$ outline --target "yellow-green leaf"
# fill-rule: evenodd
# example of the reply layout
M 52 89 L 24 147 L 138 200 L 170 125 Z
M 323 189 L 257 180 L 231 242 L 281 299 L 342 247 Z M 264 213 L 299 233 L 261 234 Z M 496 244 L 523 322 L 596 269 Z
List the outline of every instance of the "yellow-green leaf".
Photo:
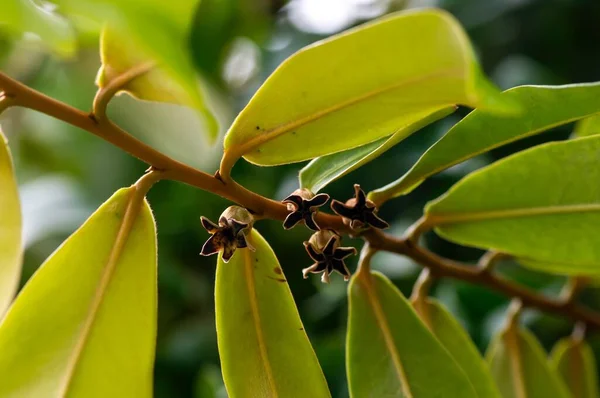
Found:
M 572 135 L 575 137 L 583 137 L 587 136 L 600 134 L 600 114 L 595 116 L 589 117 L 579 121 L 576 125 Z
M 499 111 L 515 111 L 515 105 L 499 96 L 499 92 L 484 78 L 474 58 L 473 51 L 465 33 L 457 21 L 449 14 L 441 10 L 427 9 L 393 14 L 304 48 L 282 63 L 257 92 L 234 122 L 225 139 L 225 152 L 221 171 L 226 173 L 240 156 L 253 163 L 268 166 L 301 161 L 357 147 L 393 134 L 400 127 L 414 123 L 440 107 L 459 104 Z
M 391 136 L 360 147 L 314 159 L 299 172 L 300 186 L 316 193 L 330 183 L 355 170 L 373 160 L 413 133 L 419 130 L 427 125 L 448 115 L 456 108 L 453 107 L 446 107 L 424 115 L 419 121 L 405 126 L 399 129 Z
M 11 155 L 6 139 L 0 130 L 0 229 L 0 319 L 9 306 L 17 289 L 21 274 L 22 258 L 22 226 L 21 211 L 17 184 L 15 179 Z
M 585 341 L 581 341 L 570 338 L 566 338 L 559 341 L 552 350 L 552 363 L 555 370 L 560 376 L 571 393 L 572 398 L 598 398 L 600 395 L 598 388 L 598 375 L 595 361 L 592 349 Z
M 441 303 L 433 299 L 427 299 L 418 305 L 415 305 L 415 309 L 419 314 L 425 323 L 454 359 L 465 373 L 480 398 L 499 398 L 500 395 L 492 377 L 488 366 L 482 357 L 467 333 L 458 322 Z
M 555 271 L 561 264 L 568 273 L 597 274 L 600 263 L 600 236 L 597 231 L 600 220 L 600 187 L 590 182 L 600 180 L 600 135 L 544 144 L 513 155 L 475 172 L 462 179 L 440 198 L 428 204 L 425 211 L 427 224 L 434 227 L 441 236 L 459 244 L 494 250 L 535 261 L 541 265 L 550 263 Z
M 217 336 L 223 376 L 228 393 L 232 397 L 330 397 L 328 387 L 315 354 L 305 332 L 284 274 L 270 246 L 255 229 L 248 237 L 250 244 L 257 250 L 238 249 L 229 262 L 225 264 L 219 254 L 215 291 Z
M 448 352 L 422 322 L 409 303 L 385 276 L 379 273 L 362 271 L 352 277 L 349 288 L 349 313 L 346 364 L 351 397 L 400 397 L 409 398 L 458 397 L 465 398 L 478 396 L 466 375 Z
M 76 40 L 74 32 L 68 21 L 48 8 L 42 6 L 37 2 L 30 0 L 3 0 L 0 6 L 0 28 L 5 27 L 14 34 L 20 34 L 27 33 L 34 34 L 36 38 L 44 43 L 52 50 L 59 55 L 67 57 L 73 55 L 76 49 Z
M 116 52 L 134 47 L 135 51 L 121 56 L 109 57 L 110 59 L 133 64 L 137 59 L 152 61 L 181 89 L 184 95 L 179 101 L 198 109 L 203 116 L 208 128 L 214 139 L 218 129 L 217 123 L 211 113 L 201 90 L 189 47 L 192 22 L 199 0 L 180 0 L 168 2 L 157 0 L 106 0 L 101 2 L 86 0 L 56 0 L 62 12 L 70 16 L 83 17 L 101 24 L 108 24 L 115 35 L 115 40 L 123 40 L 114 44 Z M 105 43 L 105 50 L 113 48 Z M 169 98 L 173 94 L 167 93 L 165 97 Z M 173 87 L 169 82 L 168 87 Z
M 130 37 L 120 33 L 107 25 L 102 30 L 100 41 L 100 52 L 102 64 L 96 80 L 98 87 L 103 88 L 113 80 L 126 73 L 135 69 L 147 71 L 120 88 L 137 99 L 161 102 L 169 102 L 177 104 L 185 103 L 186 93 L 178 84 L 144 54 Z
M 533 335 L 527 330 L 515 328 L 510 328 L 499 333 L 491 343 L 486 356 L 490 366 L 492 374 L 503 398 L 570 398 L 569 393 L 559 377 L 550 366 L 542 347 Z
M 0 397 L 151 397 L 156 325 L 157 291 L 156 280 L 156 237 L 154 221 L 148 204 L 134 187 L 118 191 L 106 202 L 69 238 L 48 259 L 32 277 L 17 297 L 0 326 Z
M 517 115 L 493 115 L 477 109 L 469 114 L 452 128 L 422 156 L 412 168 L 398 180 L 369 194 L 369 198 L 378 205 L 392 198 L 409 193 L 427 178 L 450 167 L 497 147 L 541 132 L 600 112 L 600 83 L 558 86 L 525 86 L 513 88 L 502 93 L 502 97 L 519 103 L 525 111 Z

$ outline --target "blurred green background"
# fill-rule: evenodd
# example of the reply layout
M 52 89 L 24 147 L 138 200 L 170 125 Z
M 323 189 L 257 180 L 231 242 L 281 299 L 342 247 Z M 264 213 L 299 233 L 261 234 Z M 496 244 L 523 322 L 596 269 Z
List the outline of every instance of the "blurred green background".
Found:
M 425 0 L 421 1 L 323 0 L 204 0 L 196 11 L 189 47 L 211 93 L 210 99 L 224 130 L 272 70 L 298 48 L 360 23 L 403 8 L 434 6 L 445 8 L 457 17 L 468 31 L 486 73 L 503 89 L 522 84 L 562 84 L 600 80 L 600 0 Z M 215 330 L 213 288 L 216 257 L 204 258 L 197 255 L 208 236 L 198 221 L 202 214 L 215 221 L 229 203 L 223 199 L 179 183 L 161 182 L 149 194 L 159 230 L 159 318 L 155 376 L 156 397 L 226 397 L 220 374 Z M 118 188 L 132 184 L 148 167 L 94 136 L 40 114 L 20 109 L 11 109 L 0 119 L 15 158 L 23 206 L 26 253 L 23 284 L 46 257 Z M 346 284 L 336 276 L 330 285 L 320 284 L 318 276 L 303 281 L 300 270 L 310 264 L 301 242 L 309 237 L 308 229 L 299 227 L 285 233 L 278 222 L 262 221 L 256 226 L 275 249 L 289 282 L 306 329 L 318 355 L 334 397 L 347 397 L 344 361 L 346 310 Z M 0 69 L 46 94 L 88 111 L 95 93 L 94 78 L 99 65 L 97 33 L 92 30 L 80 32 L 80 50 L 74 59 L 57 59 L 26 40 L 13 41 L 0 33 Z M 210 146 L 204 138 L 194 112 L 175 105 L 146 103 L 121 95 L 110 105 L 109 114 L 123 127 L 155 148 L 212 174 L 217 168 L 222 145 Z M 400 234 L 421 215 L 424 203 L 440 195 L 465 174 L 507 154 L 545 141 L 568 138 L 573 126 L 565 126 L 496 150 L 457 166 L 429 180 L 409 196 L 389 202 L 379 213 L 393 224 L 392 232 Z M 428 147 L 469 110 L 461 109 L 455 114 L 419 132 L 373 162 L 329 186 L 326 191 L 339 200 L 352 196 L 352 183 L 359 183 L 368 191 L 398 178 Z M 502 321 L 507 299 L 477 286 L 443 279 L 433 291 L 465 325 L 482 351 Z M 297 188 L 297 173 L 302 164 L 262 169 L 242 162 L 234 168 L 234 177 L 247 188 L 279 200 Z M 380 252 L 375 259 L 375 267 L 387 274 L 408 296 L 420 268 L 405 258 Z M 548 294 L 558 294 L 565 278 L 526 271 L 514 264 L 502 263 L 500 273 Z M 548 349 L 558 337 L 570 333 L 571 326 L 566 320 L 528 311 L 524 319 Z M 482 252 L 455 246 L 430 234 L 425 237 L 429 248 L 445 256 L 474 263 Z M 600 309 L 600 294 L 592 288 L 582 297 L 588 305 Z M 600 340 L 592 338 L 592 344 L 599 353 Z

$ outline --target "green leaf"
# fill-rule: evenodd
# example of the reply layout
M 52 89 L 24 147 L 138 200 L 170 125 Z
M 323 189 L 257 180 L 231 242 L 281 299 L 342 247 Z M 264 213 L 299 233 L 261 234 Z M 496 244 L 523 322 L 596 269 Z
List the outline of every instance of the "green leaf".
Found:
M 533 335 L 527 330 L 513 328 L 503 331 L 497 335 L 491 343 L 487 354 L 487 358 L 494 378 L 503 398 L 540 398 L 544 397 L 561 398 L 570 398 L 569 393 L 559 377 L 549 365 L 542 347 Z
M 384 138 L 369 144 L 345 151 L 317 158 L 312 161 L 301 170 L 299 176 L 300 182 L 300 186 L 316 193 L 330 183 L 355 170 L 373 160 L 413 133 L 419 130 L 427 125 L 448 115 L 454 111 L 455 107 L 446 107 L 427 114 L 421 119 L 411 124 L 404 126 L 396 131 L 392 136 Z
M 541 263 L 561 264 L 571 272 L 597 273 L 600 262 L 600 236 L 596 233 L 600 220 L 600 186 L 590 182 L 600 180 L 600 135 L 573 140 L 544 144 L 510 156 L 467 176 L 457 183 L 444 195 L 426 206 L 426 225 L 435 226 L 437 232 L 447 239 L 463 245 L 495 250 Z
M 400 127 L 412 124 L 441 107 L 459 104 L 499 111 L 515 111 L 515 104 L 504 100 L 484 78 L 476 62 L 467 36 L 457 21 L 449 14 L 441 10 L 427 9 L 393 14 L 302 49 L 280 65 L 257 92 L 234 122 L 224 140 L 225 152 L 221 171 L 228 171 L 240 156 L 253 163 L 268 166 L 301 161 L 357 147 L 391 135 Z
M 76 47 L 76 40 L 74 31 L 67 21 L 62 17 L 45 7 L 40 6 L 31 0 L 3 0 L 0 10 L 0 28 L 5 27 L 10 33 L 21 35 L 24 33 L 32 33 L 52 50 L 59 55 L 65 57 L 70 57 L 75 53 Z
M 108 58 L 122 65 L 138 59 L 140 54 L 157 63 L 161 70 L 181 88 L 184 95 L 179 101 L 199 110 L 203 116 L 213 139 L 218 131 L 218 126 L 207 105 L 196 74 L 189 46 L 191 24 L 199 0 L 182 0 L 167 2 L 156 0 L 143 1 L 143 5 L 137 0 L 108 0 L 101 2 L 85 0 L 56 0 L 67 15 L 81 16 L 103 24 L 109 24 L 117 43 L 111 40 L 104 44 L 105 58 L 107 49 L 114 48 L 106 43 L 113 43 L 117 55 Z M 132 45 L 137 51 L 125 54 L 119 52 L 124 48 L 130 48 Z M 170 99 L 174 94 L 169 92 L 165 96 Z M 168 87 L 174 86 L 169 83 Z
M 554 368 L 570 391 L 573 398 L 598 398 L 600 395 L 598 388 L 598 376 L 593 352 L 589 345 L 583 341 L 575 340 L 572 338 L 566 338 L 559 341 L 555 346 L 552 352 L 552 363 Z
M 501 97 L 519 103 L 525 111 L 518 115 L 492 115 L 481 110 L 474 110 L 452 128 L 422 156 L 414 166 L 398 180 L 369 194 L 369 198 L 379 205 L 389 199 L 409 193 L 427 178 L 454 165 L 492 149 L 514 141 L 600 112 L 600 83 L 559 86 L 524 86 L 511 89 L 502 93 Z
M 69 238 L 47 260 L 32 277 L 20 293 L 0 326 L 0 373 L 2 377 L 0 396 L 57 397 L 69 396 L 78 397 L 151 397 L 156 325 L 157 288 L 156 283 L 156 237 L 154 221 L 148 204 L 135 188 L 120 189 L 106 202 Z
M 579 121 L 577 123 L 573 132 L 573 137 L 584 137 L 593 135 L 600 134 L 600 114 L 595 116 L 589 117 Z
M 500 394 L 494 382 L 487 364 L 482 357 L 467 333 L 459 323 L 448 311 L 441 303 L 434 299 L 427 299 L 420 305 L 415 304 L 415 310 L 420 314 L 421 318 L 466 374 L 475 390 L 480 398 L 499 398 Z
M 224 381 L 229 395 L 233 397 L 249 397 L 253 396 L 270 397 L 330 397 L 327 385 L 316 356 L 305 332 L 284 274 L 272 250 L 264 239 L 255 229 L 248 238 L 256 252 L 245 249 L 238 250 L 228 263 L 224 263 L 220 254 L 218 259 L 215 292 L 217 333 L 219 350 Z
M 478 397 L 465 374 L 446 350 L 421 321 L 409 303 L 386 277 L 379 273 L 362 271 L 353 276 L 349 286 L 349 313 L 346 364 L 351 397 L 393 397 L 417 398 L 440 397 Z
M 22 258 L 22 226 L 21 211 L 18 190 L 13 168 L 12 159 L 6 138 L 0 129 L 0 188 L 0 222 L 0 319 L 9 306 L 17 289 L 21 274 Z
M 586 267 L 582 268 L 569 262 L 565 263 L 552 262 L 548 261 L 539 261 L 522 257 L 515 258 L 516 262 L 525 267 L 537 271 L 552 274 L 567 276 L 585 276 L 596 277 L 600 276 L 600 267 Z

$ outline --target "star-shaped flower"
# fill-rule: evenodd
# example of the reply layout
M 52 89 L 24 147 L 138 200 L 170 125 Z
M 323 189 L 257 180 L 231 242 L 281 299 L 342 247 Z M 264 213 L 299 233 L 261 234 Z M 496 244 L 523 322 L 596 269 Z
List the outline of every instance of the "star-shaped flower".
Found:
M 335 271 L 342 275 L 345 281 L 349 280 L 351 274 L 345 264 L 344 259 L 351 255 L 356 255 L 356 249 L 352 247 L 339 247 L 340 243 L 340 236 L 328 230 L 318 232 L 312 236 L 309 242 L 303 242 L 309 256 L 316 262 L 308 268 L 303 269 L 303 275 L 306 280 L 309 273 L 322 273 L 322 282 L 329 283 L 330 279 L 330 274 Z M 320 247 L 325 238 L 329 237 L 324 247 Z M 322 236 L 314 237 L 319 234 Z
M 355 193 L 355 197 L 348 200 L 345 204 L 334 199 L 331 204 L 331 209 L 337 214 L 343 217 L 345 222 L 354 230 L 364 228 L 371 226 L 375 228 L 383 229 L 389 227 L 388 223 L 376 215 L 377 209 L 374 203 L 366 198 L 365 194 L 358 184 L 354 184 Z
M 295 191 L 281 202 L 287 205 L 287 207 L 290 212 L 283 223 L 284 229 L 290 229 L 303 220 L 307 227 L 315 231 L 321 230 L 315 221 L 314 216 L 318 210 L 316 209 L 322 206 L 330 199 L 329 195 L 323 193 L 315 195 L 307 189 L 300 189 Z
M 204 256 L 209 256 L 223 250 L 222 258 L 225 263 L 229 261 L 237 248 L 248 248 L 254 252 L 254 248 L 247 241 L 245 233 L 249 224 L 238 221 L 232 218 L 228 218 L 224 216 L 220 217 L 218 225 L 203 216 L 201 218 L 202 225 L 212 236 L 207 240 L 203 246 L 200 254 Z

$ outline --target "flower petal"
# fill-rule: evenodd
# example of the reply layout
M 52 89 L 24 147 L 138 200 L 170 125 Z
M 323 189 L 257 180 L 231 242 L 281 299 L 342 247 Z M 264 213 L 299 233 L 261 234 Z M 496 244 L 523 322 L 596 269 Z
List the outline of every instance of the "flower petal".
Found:
M 314 217 L 315 214 L 311 212 L 312 213 L 306 213 L 303 218 L 304 218 L 305 224 L 308 228 L 314 231 L 319 231 L 320 229 L 315 220 Z
M 213 234 L 219 229 L 219 226 L 211 221 L 207 218 L 203 216 L 200 217 L 200 218 L 202 226 L 210 233 Z
M 331 197 L 327 194 L 324 193 L 318 194 L 309 200 L 306 201 L 306 205 L 310 208 L 314 207 L 318 207 L 322 206 L 327 203 L 327 202 L 330 198 Z
M 300 222 L 303 218 L 303 214 L 297 211 L 296 211 L 289 213 L 283 223 L 283 227 L 287 230 L 292 228 Z
M 355 213 L 355 212 L 353 207 L 349 207 L 343 203 L 337 200 L 333 200 L 330 205 L 331 209 L 337 214 L 343 217 L 345 217 L 351 219 Z
M 389 227 L 389 224 L 385 221 L 379 217 L 373 212 L 368 212 L 365 216 L 367 223 L 375 228 L 384 229 Z
M 216 235 L 212 235 L 204 244 L 200 253 L 201 255 L 205 256 L 209 256 L 218 252 L 221 248 L 219 242 L 218 244 L 218 239 L 215 239 Z
M 305 242 L 303 243 L 304 245 L 306 250 L 311 258 L 316 262 L 322 262 L 325 260 L 325 256 L 321 253 L 316 250 L 315 249 L 309 242 Z
M 356 249 L 353 247 L 338 247 L 335 251 L 333 257 L 338 260 L 342 260 L 352 255 L 356 255 L 357 253 Z

